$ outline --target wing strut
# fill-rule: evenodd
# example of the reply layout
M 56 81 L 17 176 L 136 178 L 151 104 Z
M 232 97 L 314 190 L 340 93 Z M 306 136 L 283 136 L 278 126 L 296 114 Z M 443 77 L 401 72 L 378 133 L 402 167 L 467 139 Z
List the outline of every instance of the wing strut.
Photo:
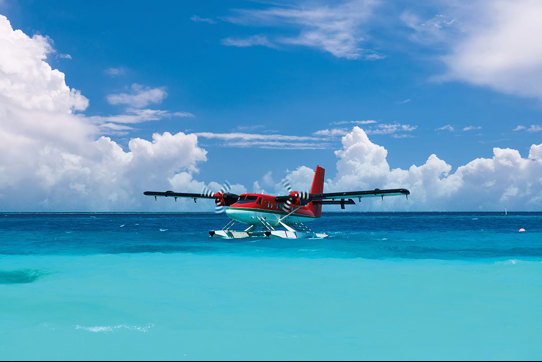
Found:
M 300 206 L 293 210 L 291 212 L 279 219 L 279 222 L 283 223 L 281 222 L 288 217 L 296 211 L 300 209 L 300 208 L 304 206 L 305 205 L 300 205 Z

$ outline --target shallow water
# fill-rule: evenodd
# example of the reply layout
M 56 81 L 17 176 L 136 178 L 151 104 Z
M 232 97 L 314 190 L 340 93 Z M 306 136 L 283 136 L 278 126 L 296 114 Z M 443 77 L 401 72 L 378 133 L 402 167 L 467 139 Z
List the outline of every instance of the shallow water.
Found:
M 541 359 L 542 311 L 542 213 L 513 214 L 441 213 L 338 214 L 332 213 L 309 225 L 313 230 L 329 232 L 330 238 L 289 240 L 274 239 L 226 240 L 208 238 L 207 230 L 223 227 L 227 218 L 208 214 L 0 214 L 0 359 L 392 359 Z

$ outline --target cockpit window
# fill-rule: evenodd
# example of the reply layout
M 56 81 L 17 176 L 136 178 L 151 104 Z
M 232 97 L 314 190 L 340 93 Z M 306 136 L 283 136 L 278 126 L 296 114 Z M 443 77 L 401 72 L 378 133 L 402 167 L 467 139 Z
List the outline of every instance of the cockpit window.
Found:
M 255 202 L 258 198 L 258 196 L 248 195 L 244 195 L 246 196 L 241 196 L 237 203 L 250 203 Z

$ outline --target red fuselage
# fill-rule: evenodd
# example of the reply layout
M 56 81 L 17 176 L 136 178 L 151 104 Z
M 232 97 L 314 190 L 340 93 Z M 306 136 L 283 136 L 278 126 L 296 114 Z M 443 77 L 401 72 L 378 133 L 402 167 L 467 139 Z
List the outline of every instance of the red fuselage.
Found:
M 258 225 L 262 223 L 262 220 L 274 226 L 280 225 L 281 220 L 287 224 L 312 221 L 320 216 L 315 211 L 314 205 L 311 201 L 306 205 L 300 207 L 300 202 L 292 204 L 290 210 L 292 210 L 291 215 L 284 219 L 283 218 L 291 212 L 283 210 L 284 203 L 275 201 L 275 196 L 262 194 L 250 193 L 252 194 L 244 194 L 240 195 L 240 199 L 235 203 L 226 208 L 226 214 L 233 220 L 244 223 Z
M 269 212 L 284 215 L 290 213 L 283 210 L 284 203 L 278 202 L 275 201 L 275 196 L 262 194 L 250 193 L 242 194 L 237 202 L 229 206 L 230 209 L 243 209 L 255 211 Z M 320 216 L 315 215 L 315 212 L 312 201 L 306 205 L 299 207 L 300 206 L 299 202 L 292 205 L 291 210 L 297 210 L 292 214 L 315 218 Z

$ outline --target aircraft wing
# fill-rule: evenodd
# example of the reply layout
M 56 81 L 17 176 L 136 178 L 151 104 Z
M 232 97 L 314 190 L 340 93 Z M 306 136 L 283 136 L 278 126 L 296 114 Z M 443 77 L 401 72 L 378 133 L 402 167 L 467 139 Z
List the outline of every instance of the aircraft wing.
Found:
M 178 197 L 197 198 L 201 198 L 214 199 L 214 196 L 210 194 L 194 193 L 182 193 L 170 191 L 161 192 L 155 191 L 146 191 L 145 190 L 144 195 L 158 197 L 156 196 L 167 197 L 173 197 L 177 198 Z
M 229 206 L 238 201 L 239 195 L 227 192 L 222 192 L 213 194 L 211 191 L 205 189 L 200 193 L 187 193 L 168 191 L 163 192 L 159 191 L 145 191 L 144 195 L 150 196 L 154 196 L 155 200 L 158 196 L 163 197 L 173 197 L 175 200 L 180 197 L 183 198 L 192 198 L 196 203 L 196 200 L 201 198 L 206 199 L 214 199 L 215 201 L 216 207 L 215 211 L 219 213 L 224 211 L 223 210 L 222 206 Z
M 410 191 L 406 189 L 376 189 L 372 190 L 360 191 L 336 192 L 332 193 L 310 194 L 309 197 L 309 201 L 318 200 L 337 200 L 355 198 L 382 197 L 387 196 L 392 196 L 403 195 L 408 196 L 410 193 Z

